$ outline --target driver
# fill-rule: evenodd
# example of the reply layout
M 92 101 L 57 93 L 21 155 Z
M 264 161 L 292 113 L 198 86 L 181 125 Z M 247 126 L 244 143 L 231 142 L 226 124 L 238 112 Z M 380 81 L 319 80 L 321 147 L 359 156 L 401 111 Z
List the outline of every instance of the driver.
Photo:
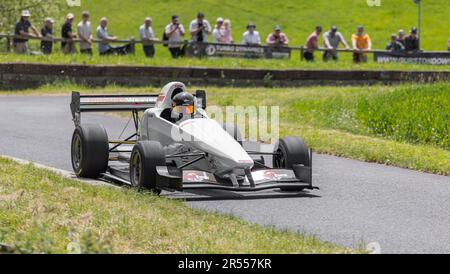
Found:
M 194 97 L 192 94 L 183 91 L 175 95 L 172 100 L 172 106 L 171 119 L 175 122 L 179 122 L 183 120 L 190 119 L 193 117 L 194 113 Z

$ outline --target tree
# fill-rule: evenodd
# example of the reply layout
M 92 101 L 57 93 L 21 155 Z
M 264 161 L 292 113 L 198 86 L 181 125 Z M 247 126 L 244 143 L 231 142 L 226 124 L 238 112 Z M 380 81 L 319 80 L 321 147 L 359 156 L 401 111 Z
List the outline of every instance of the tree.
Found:
M 0 0 L 0 33 L 12 33 L 14 30 L 14 26 L 17 21 L 20 17 L 21 11 L 25 9 L 28 9 L 32 15 L 31 20 L 35 26 L 39 27 L 42 24 L 45 17 L 50 17 L 57 18 L 59 17 L 64 6 L 65 0 Z

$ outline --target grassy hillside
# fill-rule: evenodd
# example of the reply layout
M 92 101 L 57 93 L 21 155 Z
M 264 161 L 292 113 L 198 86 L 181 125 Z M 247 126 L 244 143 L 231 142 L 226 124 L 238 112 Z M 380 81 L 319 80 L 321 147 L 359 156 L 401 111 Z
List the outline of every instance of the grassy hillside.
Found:
M 211 24 L 219 16 L 231 19 L 234 33 L 235 40 L 240 41 L 248 21 L 253 21 L 264 38 L 272 29 L 275 24 L 280 24 L 291 39 L 291 45 L 299 45 L 304 43 L 306 38 L 313 30 L 315 26 L 319 24 L 327 28 L 334 24 L 338 26 L 348 41 L 357 24 L 364 24 L 368 32 L 372 37 L 375 48 L 384 48 L 389 39 L 390 34 L 401 28 L 407 30 L 412 26 L 417 25 L 417 6 L 410 0 L 381 0 L 381 7 L 369 7 L 366 0 L 317 0 L 313 1 L 299 0 L 288 0 L 275 2 L 271 0 L 241 1 L 237 0 L 219 1 L 208 0 L 184 1 L 180 0 L 150 1 L 128 0 L 98 0 L 92 1 L 82 0 L 82 7 L 69 9 L 79 16 L 81 10 L 86 9 L 91 11 L 95 24 L 100 16 L 108 16 L 110 20 L 110 32 L 121 37 L 138 36 L 138 28 L 142 23 L 144 16 L 153 16 L 155 32 L 161 37 L 164 27 L 170 20 L 171 14 L 178 14 L 182 23 L 186 28 L 199 10 L 203 11 Z M 435 0 L 431 1 L 423 1 L 423 48 L 430 50 L 446 50 L 450 24 L 450 4 L 448 0 Z
M 342 253 L 361 252 L 338 247 L 330 243 L 325 243 L 312 236 L 304 236 L 289 232 L 284 232 L 249 224 L 238 218 L 191 209 L 182 202 L 135 191 L 130 189 L 94 186 L 67 179 L 53 173 L 28 165 L 21 165 L 0 157 L 0 253 L 67 253 L 71 252 L 92 253 L 269 253 Z

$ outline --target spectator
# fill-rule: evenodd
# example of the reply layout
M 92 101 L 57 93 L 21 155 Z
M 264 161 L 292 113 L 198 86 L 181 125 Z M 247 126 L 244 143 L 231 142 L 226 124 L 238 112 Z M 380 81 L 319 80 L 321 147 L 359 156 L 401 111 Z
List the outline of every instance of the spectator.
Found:
M 143 48 L 145 56 L 148 57 L 153 58 L 155 54 L 155 48 L 153 42 L 158 40 L 155 37 L 152 27 L 152 18 L 150 17 L 146 17 L 144 23 L 140 28 L 139 30 L 140 34 L 140 37 L 143 43 Z
M 339 48 L 339 44 L 341 44 L 342 43 L 345 48 L 345 49 L 349 49 L 349 46 L 345 40 L 343 36 L 338 30 L 336 26 L 332 26 L 331 29 L 323 34 L 323 43 L 324 47 L 329 50 L 324 51 L 323 55 L 323 59 L 326 63 L 330 58 L 336 61 L 338 60 L 338 54 L 337 49 Z
M 89 20 L 90 19 L 90 15 L 88 11 L 84 11 L 82 14 L 82 19 L 77 26 L 77 33 L 80 40 L 81 40 L 79 44 L 80 50 L 81 53 L 86 54 L 92 55 L 93 54 L 92 47 L 93 42 L 92 44 L 93 37 L 91 23 Z
M 222 19 L 224 18 L 219 17 L 216 21 L 216 25 L 212 33 L 213 39 L 213 43 L 223 43 L 224 40 L 223 33 L 222 29 L 224 20 Z
M 14 38 L 13 41 L 13 49 L 15 53 L 22 54 L 26 54 L 28 51 L 28 47 L 27 43 L 28 41 L 27 37 L 38 37 L 40 36 L 37 30 L 32 24 L 29 20 L 29 19 L 31 15 L 28 10 L 23 10 L 21 14 L 21 19 L 16 23 L 15 28 L 15 35 L 18 36 L 22 36 L 26 38 Z M 29 29 L 31 29 L 32 33 L 29 32 Z
M 411 31 L 409 36 L 405 38 L 405 50 L 410 53 L 412 53 L 416 52 L 420 50 L 419 45 L 419 38 L 417 35 L 417 28 L 413 27 L 411 30 Z
M 53 28 L 54 20 L 51 18 L 46 18 L 44 22 L 44 25 L 41 30 L 41 34 L 42 38 L 54 39 L 53 38 Z M 42 40 L 41 42 L 41 46 L 40 46 L 42 53 L 48 55 L 52 53 L 53 43 L 54 42 L 50 41 Z
M 61 31 L 61 36 L 64 40 L 61 43 L 61 48 L 63 53 L 68 54 L 76 53 L 76 51 L 75 44 L 73 40 L 76 36 L 74 33 L 73 35 L 72 26 L 74 18 L 74 14 L 70 13 L 68 15 L 67 13 L 66 21 L 63 25 Z
M 129 44 L 119 47 L 113 47 L 109 45 L 110 42 L 119 40 L 118 39 L 118 38 L 114 36 L 110 36 L 107 31 L 107 27 L 108 21 L 106 17 L 102 17 L 100 20 L 100 24 L 97 28 L 96 33 L 98 39 L 101 40 L 98 44 L 98 50 L 100 55 L 108 55 L 113 54 L 120 55 L 124 55 L 128 54 L 129 51 L 130 53 L 130 46 Z
M 371 50 L 372 46 L 372 43 L 370 38 L 369 35 L 364 33 L 364 27 L 362 26 L 358 26 L 357 29 L 357 33 L 353 35 L 352 36 L 352 44 L 354 52 L 353 55 L 353 59 L 354 63 L 368 62 L 367 61 L 367 50 Z
M 183 40 L 183 36 L 185 35 L 185 30 L 182 24 L 179 23 L 179 18 L 177 15 L 173 15 L 172 18 L 172 22 L 165 27 L 164 38 L 168 43 L 167 45 L 171 54 L 173 58 L 179 58 L 182 54 L 182 50 L 181 48 Z
M 310 62 L 314 61 L 314 51 L 319 48 L 318 43 L 318 38 L 322 31 L 322 27 L 321 26 L 317 26 L 314 32 L 310 34 L 310 35 L 307 39 L 306 44 L 306 48 L 303 54 L 304 59 Z
M 249 22 L 247 26 L 247 30 L 243 35 L 243 39 L 242 44 L 250 46 L 257 46 L 261 45 L 261 39 L 258 31 L 256 31 L 256 26 L 254 23 L 250 22 Z
M 229 19 L 225 19 L 223 23 L 222 30 L 223 36 L 222 34 L 222 39 L 223 39 L 222 43 L 229 44 L 235 43 L 232 37 L 231 25 L 231 21 Z
M 405 46 L 405 37 L 404 30 L 402 29 L 400 29 L 398 33 L 397 41 L 403 45 L 404 48 Z
M 391 42 L 387 44 L 386 49 L 387 50 L 389 50 L 393 52 L 400 52 L 404 51 L 405 48 L 402 43 L 398 41 L 397 36 L 394 34 L 392 34 L 391 37 Z
M 190 28 L 189 28 L 191 35 L 191 41 L 194 42 L 202 42 L 207 43 L 208 41 L 208 37 L 211 33 L 211 26 L 208 21 L 204 18 L 204 13 L 200 12 L 197 14 L 197 18 L 193 20 L 190 24 Z
M 273 32 L 269 34 L 266 40 L 266 43 L 271 46 L 284 46 L 288 45 L 289 41 L 288 37 L 283 33 L 281 31 L 281 27 L 277 25 L 275 27 Z

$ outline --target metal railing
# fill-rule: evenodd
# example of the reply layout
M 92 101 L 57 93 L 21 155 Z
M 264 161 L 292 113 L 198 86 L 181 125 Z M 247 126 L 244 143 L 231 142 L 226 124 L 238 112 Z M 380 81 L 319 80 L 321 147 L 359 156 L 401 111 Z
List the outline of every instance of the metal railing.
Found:
M 151 44 L 168 45 L 178 45 L 183 46 L 188 45 L 194 43 L 189 41 L 185 40 L 181 42 L 175 42 L 159 40 L 137 40 L 132 37 L 127 40 L 123 39 L 106 40 L 96 39 L 91 40 L 92 43 L 103 43 L 107 44 L 112 43 L 125 44 L 129 44 L 131 49 L 130 53 L 134 54 L 136 44 L 151 45 Z M 86 41 L 78 38 L 71 39 L 51 37 L 37 37 L 21 36 L 10 34 L 0 34 L 0 40 L 5 39 L 6 47 L 6 52 L 11 52 L 12 39 L 21 39 L 34 40 L 47 41 L 56 43 L 61 42 L 71 42 L 78 43 Z M 381 53 L 392 53 L 392 51 L 386 50 L 375 49 L 367 50 L 360 50 L 337 48 L 339 49 L 330 49 L 322 47 L 313 50 L 315 51 L 323 52 L 325 51 L 333 51 L 345 53 L 366 53 L 370 54 Z M 286 46 L 278 46 L 293 51 L 299 51 L 300 55 L 300 59 L 303 60 L 303 53 L 309 49 L 303 45 L 298 47 Z M 432 53 L 449 53 L 444 51 L 421 51 L 419 52 Z M 261 45 L 259 46 L 248 46 L 251 47 L 275 47 L 268 45 Z M 237 44 L 229 44 L 232 45 L 243 45 Z

